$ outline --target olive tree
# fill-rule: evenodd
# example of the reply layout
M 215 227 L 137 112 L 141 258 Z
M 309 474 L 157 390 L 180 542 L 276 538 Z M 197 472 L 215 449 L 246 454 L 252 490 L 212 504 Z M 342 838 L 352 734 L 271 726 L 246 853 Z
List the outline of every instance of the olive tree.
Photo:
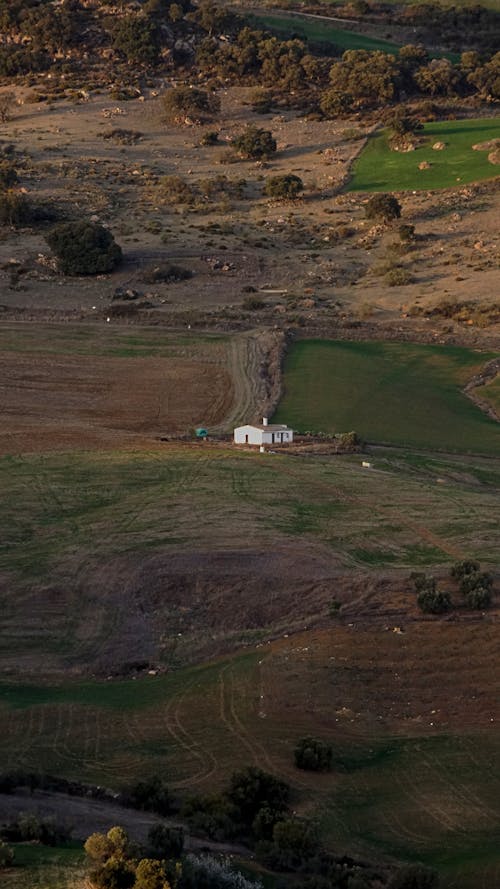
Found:
M 115 241 L 111 232 L 99 223 L 83 222 L 64 223 L 57 226 L 46 236 L 46 241 L 56 256 L 60 270 L 66 275 L 91 275 L 111 272 L 118 265 L 122 258 L 122 249 Z

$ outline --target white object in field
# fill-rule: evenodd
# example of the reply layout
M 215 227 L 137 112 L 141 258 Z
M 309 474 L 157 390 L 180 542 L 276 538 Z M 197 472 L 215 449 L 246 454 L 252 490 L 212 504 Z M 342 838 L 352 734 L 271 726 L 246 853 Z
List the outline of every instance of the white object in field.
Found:
M 279 445 L 293 443 L 293 430 L 284 424 L 269 424 L 267 416 L 265 417 L 261 424 L 248 424 L 234 429 L 234 442 L 237 444 L 245 444 L 262 446 L 267 445 Z
M 362 461 L 362 467 L 365 468 L 372 468 L 372 463 L 367 461 Z

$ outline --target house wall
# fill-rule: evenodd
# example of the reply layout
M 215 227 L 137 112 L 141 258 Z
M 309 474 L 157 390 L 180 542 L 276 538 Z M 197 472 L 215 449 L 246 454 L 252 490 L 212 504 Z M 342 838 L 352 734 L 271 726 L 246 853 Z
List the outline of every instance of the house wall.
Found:
M 236 428 L 234 431 L 234 442 L 238 444 L 244 444 L 246 443 L 256 445 L 261 445 L 263 443 L 263 431 L 249 425 L 244 425 L 246 426 Z
M 293 442 L 293 431 L 288 429 L 285 433 L 268 431 L 264 429 L 258 429 L 250 425 L 245 425 L 234 430 L 234 442 L 238 444 L 265 445 L 273 446 Z

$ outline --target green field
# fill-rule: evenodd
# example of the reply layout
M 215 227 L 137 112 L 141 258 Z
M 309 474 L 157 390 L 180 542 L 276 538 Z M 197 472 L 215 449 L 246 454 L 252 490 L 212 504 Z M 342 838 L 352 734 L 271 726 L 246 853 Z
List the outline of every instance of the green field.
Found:
M 500 455 L 500 426 L 477 407 L 461 392 L 461 388 L 489 360 L 495 357 L 494 353 L 480 353 L 464 348 L 376 342 L 338 342 L 319 340 L 295 342 L 287 357 L 284 376 L 285 392 L 276 416 L 277 422 L 288 422 L 295 429 L 332 432 L 354 430 L 367 441 L 419 447 L 454 452 Z
M 73 843 L 63 847 L 51 847 L 28 843 L 14 844 L 15 859 L 14 866 L 2 875 L 2 888 L 7 889 L 73 889 L 81 884 L 84 876 L 83 860 L 84 856 L 81 844 Z
M 256 26 L 270 29 L 281 36 L 289 38 L 291 33 L 312 42 L 330 43 L 341 51 L 356 49 L 363 49 L 371 51 L 380 50 L 394 55 L 398 53 L 400 47 L 395 43 L 381 39 L 371 37 L 333 25 L 329 25 L 326 21 L 279 15 L 266 13 L 251 17 Z
M 497 648 L 493 626 L 475 624 L 467 628 L 448 625 L 413 626 L 405 641 L 391 633 L 354 631 L 346 627 L 308 634 L 168 676 L 107 683 L 76 683 L 58 687 L 0 686 L 0 709 L 4 726 L 0 748 L 5 766 L 21 766 L 97 782 L 116 789 L 151 773 L 163 774 L 179 796 L 224 787 L 233 769 L 252 764 L 283 777 L 293 786 L 295 807 L 307 806 L 309 815 L 316 815 L 325 842 L 340 853 L 346 851 L 366 857 L 421 860 L 440 868 L 444 887 L 454 887 L 459 874 L 461 889 L 476 889 L 479 877 L 494 883 L 499 871 L 494 842 L 500 825 L 500 777 L 497 767 L 498 740 L 485 706 L 494 707 L 494 669 L 488 676 L 487 664 Z M 297 771 L 292 764 L 295 740 L 311 732 L 330 740 L 334 748 L 334 771 L 322 776 Z M 468 710 L 464 725 L 459 722 L 465 698 L 480 682 L 483 714 Z M 446 650 L 447 673 L 442 676 L 429 653 Z M 399 687 L 388 694 L 388 681 L 396 670 Z M 456 671 L 465 671 L 465 683 L 457 684 Z
M 412 152 L 395 152 L 389 148 L 387 131 L 381 131 L 370 137 L 366 146 L 354 164 L 352 177 L 347 187 L 347 191 L 362 191 L 367 192 L 449 188 L 462 184 L 493 178 L 500 175 L 500 168 L 487 160 L 488 151 L 474 151 L 471 145 L 494 139 L 500 139 L 500 118 L 455 121 L 445 121 L 425 124 L 423 134 L 426 143 Z M 445 142 L 446 148 L 440 151 L 433 150 L 432 145 L 437 141 Z M 419 170 L 417 165 L 424 161 L 431 163 L 430 169 Z

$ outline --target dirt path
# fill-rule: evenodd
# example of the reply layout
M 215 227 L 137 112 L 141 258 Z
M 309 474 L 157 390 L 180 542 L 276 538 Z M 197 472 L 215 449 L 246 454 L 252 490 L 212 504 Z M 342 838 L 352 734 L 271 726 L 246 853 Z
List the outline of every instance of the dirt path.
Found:
M 234 337 L 231 343 L 228 360 L 228 368 L 233 384 L 233 404 L 224 421 L 216 426 L 210 427 L 210 431 L 217 434 L 231 432 L 238 423 L 254 421 L 264 415 L 271 415 L 275 409 L 281 393 L 281 361 L 286 340 L 282 331 L 272 331 L 264 329 L 253 331 Z
M 123 826 L 134 841 L 145 842 L 150 828 L 158 823 L 162 823 L 172 827 L 186 827 L 179 820 L 162 818 L 156 815 L 125 808 L 120 805 L 77 797 L 71 797 L 64 794 L 36 791 L 33 796 L 21 791 L 10 795 L 0 795 L 0 822 L 5 822 L 27 812 L 46 817 L 54 816 L 58 822 L 68 824 L 73 828 L 72 834 L 75 839 L 84 840 L 94 831 L 104 832 L 116 825 Z M 200 839 L 186 834 L 185 845 L 187 850 L 209 849 L 214 852 L 237 854 L 248 858 L 249 852 L 245 847 L 235 844 L 216 843 L 207 839 Z

